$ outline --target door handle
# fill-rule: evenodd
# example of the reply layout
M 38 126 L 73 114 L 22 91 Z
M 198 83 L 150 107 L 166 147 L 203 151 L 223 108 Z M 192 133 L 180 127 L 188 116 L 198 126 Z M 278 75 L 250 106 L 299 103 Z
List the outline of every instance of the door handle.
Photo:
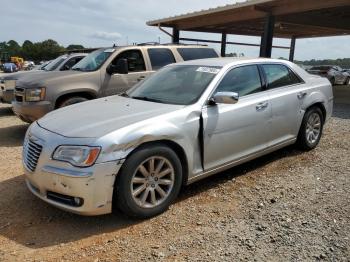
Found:
M 137 78 L 137 80 L 138 82 L 143 80 L 147 77 L 145 76 L 141 76 Z
M 259 111 L 260 111 L 266 108 L 267 106 L 268 108 L 268 102 L 262 102 L 256 105 L 256 110 Z
M 298 99 L 302 99 L 308 94 L 305 92 L 299 92 L 297 95 Z

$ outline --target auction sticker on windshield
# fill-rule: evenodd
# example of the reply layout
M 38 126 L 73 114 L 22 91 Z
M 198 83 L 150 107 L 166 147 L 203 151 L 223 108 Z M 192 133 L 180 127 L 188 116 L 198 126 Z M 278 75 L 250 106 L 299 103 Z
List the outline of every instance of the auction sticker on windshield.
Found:
M 211 67 L 200 67 L 195 71 L 200 72 L 202 72 L 215 74 L 219 73 L 220 69 Z

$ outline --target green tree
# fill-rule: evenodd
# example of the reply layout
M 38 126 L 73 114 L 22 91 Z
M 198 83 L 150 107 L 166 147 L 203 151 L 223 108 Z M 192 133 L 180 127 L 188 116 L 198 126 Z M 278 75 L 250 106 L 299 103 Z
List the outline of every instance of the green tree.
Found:
M 67 45 L 66 50 L 73 50 L 80 49 L 84 49 L 84 46 L 82 45 L 76 44 L 72 44 L 68 46 Z

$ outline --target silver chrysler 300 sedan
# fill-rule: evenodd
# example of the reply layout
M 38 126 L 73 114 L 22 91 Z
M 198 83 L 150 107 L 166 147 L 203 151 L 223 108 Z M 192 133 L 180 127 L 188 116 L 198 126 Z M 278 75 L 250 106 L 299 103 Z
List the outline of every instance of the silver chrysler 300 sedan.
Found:
M 219 58 L 191 61 L 167 66 L 125 93 L 118 95 L 70 106 L 50 113 L 32 124 L 26 134 L 23 151 L 23 160 L 27 185 L 31 192 L 43 200 L 59 208 L 83 215 L 97 215 L 111 212 L 114 205 L 130 216 L 146 218 L 161 213 L 175 200 L 182 186 L 294 143 L 306 151 L 316 147 L 321 137 L 324 123 L 332 115 L 333 97 L 330 83 L 327 79 L 311 75 L 296 65 L 286 61 L 267 59 L 243 59 Z

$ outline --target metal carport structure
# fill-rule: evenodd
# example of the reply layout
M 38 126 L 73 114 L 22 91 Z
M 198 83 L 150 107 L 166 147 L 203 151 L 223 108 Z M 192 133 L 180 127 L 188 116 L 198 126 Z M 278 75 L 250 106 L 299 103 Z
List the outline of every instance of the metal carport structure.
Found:
M 260 57 L 271 57 L 273 37 L 284 38 L 291 38 L 291 45 L 287 47 L 275 46 L 278 48 L 285 48 L 290 49 L 289 59 L 292 61 L 294 57 L 295 45 L 296 39 L 305 38 L 346 35 L 350 35 L 350 0 L 252 0 L 244 2 L 172 17 L 147 22 L 147 25 L 156 26 L 164 32 L 166 32 L 162 27 L 172 28 L 173 31 L 171 35 L 173 43 L 181 41 L 191 41 L 215 43 L 221 43 L 221 55 L 225 56 L 227 44 L 260 46 Z M 189 31 L 221 34 L 221 41 L 217 41 L 201 39 L 185 38 L 180 37 L 180 31 Z M 235 42 L 227 42 L 227 34 L 254 36 L 262 37 L 260 45 Z

